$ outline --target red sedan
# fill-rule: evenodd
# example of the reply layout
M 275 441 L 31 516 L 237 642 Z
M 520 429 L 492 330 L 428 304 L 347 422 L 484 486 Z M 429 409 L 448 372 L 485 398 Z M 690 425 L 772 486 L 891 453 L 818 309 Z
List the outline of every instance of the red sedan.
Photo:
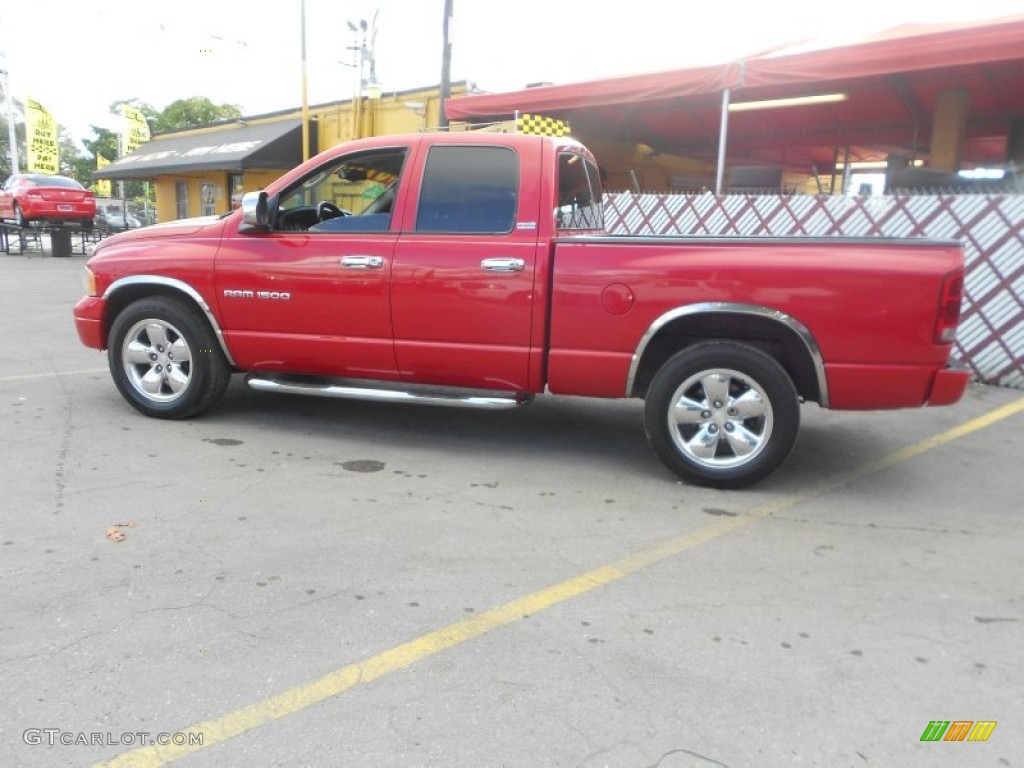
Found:
M 33 222 L 53 224 L 73 223 L 87 229 L 92 227 L 96 209 L 94 194 L 73 179 L 61 176 L 37 174 L 20 174 L 9 177 L 0 191 L 0 218 L 10 220 L 23 227 Z

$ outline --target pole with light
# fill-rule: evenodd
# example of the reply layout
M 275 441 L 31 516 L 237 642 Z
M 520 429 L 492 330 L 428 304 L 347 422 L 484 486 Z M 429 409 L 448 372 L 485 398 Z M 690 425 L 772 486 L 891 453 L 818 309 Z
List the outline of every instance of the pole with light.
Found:
M 383 89 L 377 78 L 376 71 L 376 46 L 378 9 L 369 26 L 369 48 L 365 44 L 365 26 L 364 30 L 364 53 L 369 63 L 368 80 L 363 84 L 362 93 L 368 100 L 367 111 L 369 125 L 367 135 L 372 136 L 376 134 L 376 110 L 382 95 Z

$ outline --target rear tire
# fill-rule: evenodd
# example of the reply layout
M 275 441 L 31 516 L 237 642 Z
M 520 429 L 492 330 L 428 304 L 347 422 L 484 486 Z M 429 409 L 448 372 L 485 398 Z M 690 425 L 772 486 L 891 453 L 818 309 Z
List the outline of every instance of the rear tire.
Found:
M 645 427 L 650 444 L 666 466 L 690 483 L 719 488 L 740 488 L 757 482 L 776 470 L 790 454 L 799 431 L 799 399 L 788 374 L 772 357 L 750 346 L 732 342 L 707 342 L 684 350 L 667 361 L 654 377 L 645 401 Z
M 215 335 L 203 316 L 193 307 L 173 297 L 155 296 L 135 301 L 120 312 L 112 324 L 108 339 L 108 361 L 112 377 L 120 393 L 135 409 L 148 416 L 169 419 L 183 419 L 201 414 L 220 400 L 229 382 L 231 370 Z
M 13 206 L 13 212 L 15 224 L 20 228 L 23 228 L 27 226 L 29 222 L 24 216 L 21 207 L 16 201 Z

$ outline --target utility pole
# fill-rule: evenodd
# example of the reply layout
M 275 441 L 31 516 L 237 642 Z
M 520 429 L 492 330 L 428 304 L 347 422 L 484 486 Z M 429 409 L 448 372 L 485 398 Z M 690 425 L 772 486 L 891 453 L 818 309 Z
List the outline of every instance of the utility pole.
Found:
M 372 21 L 370 25 L 370 41 L 368 49 L 367 49 L 364 41 L 364 48 L 365 54 L 369 62 L 369 71 L 368 80 L 366 84 L 379 85 L 376 74 L 376 48 L 377 26 L 377 20 L 379 13 L 379 8 L 375 13 Z
M 6 59 L 6 53 L 4 53 L 0 73 L 3 78 L 3 90 L 7 108 L 7 118 L 9 145 L 10 149 L 11 169 L 12 174 L 19 174 L 19 159 L 14 118 L 14 105 L 9 86 L 9 76 Z
M 309 115 L 308 100 L 306 44 L 306 9 L 305 0 L 301 0 L 300 16 L 301 20 L 301 41 L 302 97 L 301 114 L 302 125 L 301 129 L 302 143 L 302 156 L 304 161 L 309 159 L 310 153 Z
M 354 61 L 352 65 L 357 71 L 357 79 L 353 99 L 353 112 L 354 138 L 361 138 L 363 134 L 364 111 L 369 117 L 366 135 L 374 135 L 373 117 L 376 102 L 380 99 L 381 87 L 377 80 L 375 47 L 376 43 L 378 10 L 369 24 L 365 19 L 360 19 L 358 23 L 351 21 L 347 22 L 348 29 L 353 35 L 353 45 L 347 47 L 354 52 Z M 368 100 L 369 104 L 364 105 L 364 100 Z M 367 62 L 369 69 L 367 76 Z M 369 33 L 369 46 L 367 43 Z
M 358 24 L 348 20 L 347 25 L 353 36 L 353 44 L 348 49 L 353 51 L 356 82 L 353 91 L 353 106 L 352 110 L 353 118 L 353 139 L 362 138 L 362 116 L 363 94 L 366 83 L 364 69 L 367 56 L 366 37 L 368 26 L 365 19 L 360 19 Z
M 438 128 L 443 130 L 449 128 L 449 123 L 445 109 L 445 103 L 450 96 L 451 88 L 451 63 L 452 47 L 450 39 L 450 26 L 453 15 L 453 0 L 445 0 L 443 26 L 443 45 L 439 111 Z

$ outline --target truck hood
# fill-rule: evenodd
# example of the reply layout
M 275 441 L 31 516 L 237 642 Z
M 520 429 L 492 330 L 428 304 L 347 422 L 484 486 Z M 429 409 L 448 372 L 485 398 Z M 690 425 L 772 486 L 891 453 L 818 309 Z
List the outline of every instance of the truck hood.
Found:
M 97 246 L 97 250 L 112 245 L 118 245 L 134 241 L 166 237 L 178 237 L 192 235 L 208 229 L 212 235 L 219 232 L 223 224 L 221 217 L 217 216 L 206 216 L 194 218 L 177 220 L 152 225 L 116 234 L 106 238 Z

